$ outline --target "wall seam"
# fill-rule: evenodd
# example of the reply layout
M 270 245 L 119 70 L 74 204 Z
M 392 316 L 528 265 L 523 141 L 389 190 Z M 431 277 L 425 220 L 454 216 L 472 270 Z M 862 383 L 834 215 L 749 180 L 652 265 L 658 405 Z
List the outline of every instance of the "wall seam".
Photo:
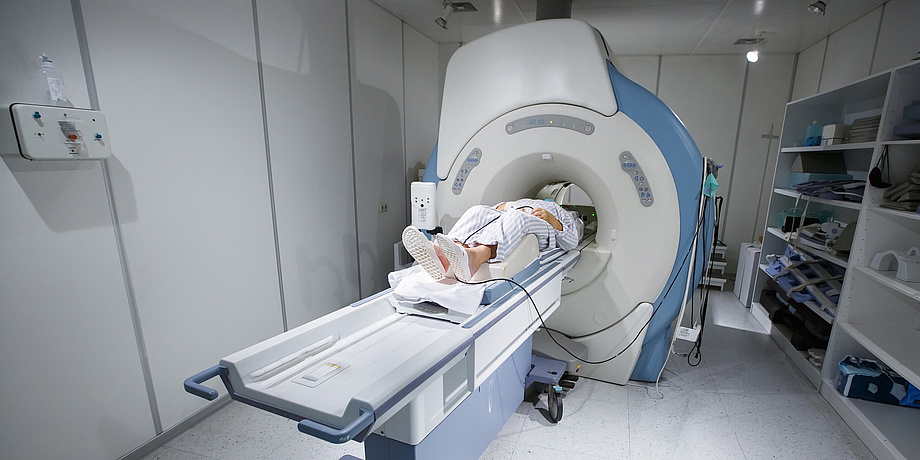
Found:
M 878 50 L 878 46 L 883 27 L 887 4 L 887 2 L 881 5 L 882 10 L 880 16 L 878 25 L 873 49 L 867 76 L 872 75 L 876 72 L 873 71 Z
M 121 266 L 127 302 L 137 345 L 143 378 L 150 408 L 155 434 L 159 436 L 163 431 L 162 421 L 159 413 L 157 400 L 143 332 L 139 315 L 139 311 L 124 238 L 115 200 L 114 189 L 108 164 L 108 159 L 100 160 L 105 192 L 108 203 L 119 260 Z M 100 107 L 81 4 L 80 0 L 71 0 L 72 13 L 74 18 L 76 33 L 84 71 L 84 75 L 91 106 L 95 110 L 100 110 Z
M 261 109 L 262 124 L 264 141 L 267 177 L 273 234 L 273 239 L 275 251 L 283 331 L 288 331 L 288 322 L 285 299 L 280 244 L 277 220 L 277 215 L 273 181 L 270 142 L 265 93 L 264 74 L 261 50 L 261 45 L 259 23 L 257 8 L 257 0 L 252 0 L 252 5 L 255 47 Z
M 737 163 L 738 152 L 743 122 L 744 110 L 746 100 L 751 63 L 746 61 L 745 64 L 745 69 L 742 87 L 742 93 L 740 103 L 732 158 L 731 171 L 729 174 L 729 179 L 728 188 L 723 196 L 730 197 L 732 188 L 735 183 L 734 179 Z M 727 218 L 730 210 L 730 200 L 720 213 L 718 225 L 720 230 L 725 230 L 725 223 L 730 222 Z M 714 235 L 714 239 L 717 243 L 720 235 Z
M 354 213 L 356 261 L 357 279 L 359 298 L 363 298 L 363 289 L 361 265 L 359 233 L 358 202 L 355 142 L 354 119 L 353 90 L 352 80 L 353 80 L 352 64 L 351 60 L 352 56 L 351 48 L 352 44 L 349 10 L 350 0 L 343 2 L 345 10 L 346 52 L 348 75 L 349 112 L 350 124 L 351 151 L 352 165 L 353 207 Z
M 823 72 L 825 67 L 827 56 L 827 52 L 829 41 L 831 34 L 824 38 L 824 47 L 822 56 L 821 67 L 818 74 L 819 75 L 818 86 L 814 94 L 821 94 L 821 88 L 824 77 Z
M 405 30 L 406 24 L 402 20 L 401 34 L 402 48 L 401 52 L 402 68 L 402 96 L 403 102 L 402 106 L 403 144 L 403 182 L 406 183 L 408 170 L 408 129 L 407 127 L 408 123 L 406 89 L 406 37 Z M 411 203 L 411 181 L 404 189 L 404 203 Z M 404 214 L 404 220 L 408 225 L 411 221 L 411 206 L 406 206 Z

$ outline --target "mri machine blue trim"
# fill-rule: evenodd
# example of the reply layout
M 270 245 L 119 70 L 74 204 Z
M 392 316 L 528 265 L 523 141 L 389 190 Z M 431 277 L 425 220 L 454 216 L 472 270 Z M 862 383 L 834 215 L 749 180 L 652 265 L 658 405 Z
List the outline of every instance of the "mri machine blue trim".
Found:
M 655 142 L 671 169 L 677 192 L 680 217 L 680 242 L 674 266 L 663 291 L 654 304 L 655 313 L 648 325 L 641 353 L 631 376 L 633 380 L 656 381 L 666 360 L 673 334 L 672 324 L 684 302 L 684 291 L 691 264 L 686 256 L 691 249 L 697 228 L 703 166 L 703 159 L 695 143 L 684 125 L 673 112 L 658 98 L 641 86 L 622 75 L 613 65 L 608 62 L 608 70 L 619 110 L 639 125 Z M 709 254 L 704 250 L 700 255 Z
M 425 182 L 429 182 L 437 184 L 440 182 L 440 178 L 437 175 L 437 164 L 438 142 L 436 142 L 428 161 L 426 165 L 426 169 L 422 181 Z

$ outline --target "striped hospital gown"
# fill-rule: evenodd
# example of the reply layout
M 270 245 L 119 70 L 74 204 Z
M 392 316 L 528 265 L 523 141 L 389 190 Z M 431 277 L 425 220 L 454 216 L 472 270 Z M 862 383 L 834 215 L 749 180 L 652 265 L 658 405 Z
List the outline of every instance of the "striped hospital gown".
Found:
M 449 232 L 447 236 L 468 246 L 497 244 L 496 257 L 488 262 L 500 262 L 516 247 L 525 234 L 531 233 L 537 236 L 540 252 L 557 247 L 567 250 L 577 246 L 579 238 L 573 215 L 554 202 L 528 199 L 516 200 L 518 206 L 530 206 L 534 209 L 543 208 L 555 216 L 563 226 L 563 230 L 556 230 L 547 222 L 537 217 L 530 215 L 531 209 L 500 211 L 494 207 L 477 205 L 468 209 Z

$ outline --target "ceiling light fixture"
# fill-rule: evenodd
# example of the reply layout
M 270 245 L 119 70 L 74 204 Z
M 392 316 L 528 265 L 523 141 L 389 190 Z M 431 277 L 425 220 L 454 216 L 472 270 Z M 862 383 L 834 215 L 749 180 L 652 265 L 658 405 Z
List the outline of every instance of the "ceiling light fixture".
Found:
M 751 50 L 746 53 L 746 58 L 748 62 L 754 63 L 758 61 L 759 59 L 759 51 L 755 49 L 756 50 Z
M 826 11 L 826 3 L 820 0 L 810 4 L 807 8 L 807 10 L 812 13 L 819 16 L 824 16 Z
M 442 15 L 435 20 L 435 23 L 444 29 L 447 29 L 447 21 L 451 14 L 455 12 L 458 13 L 475 12 L 479 10 L 470 2 L 448 2 L 444 4 L 444 9 Z
M 435 19 L 435 23 L 441 27 L 446 30 L 447 28 L 447 21 L 453 11 L 453 5 L 450 3 L 446 3 L 444 10 L 441 16 Z
M 751 38 L 743 38 L 736 40 L 735 45 L 754 46 L 745 53 L 746 61 L 753 63 L 759 61 L 759 49 L 765 41 L 762 35 L 763 32 L 758 32 L 756 36 Z

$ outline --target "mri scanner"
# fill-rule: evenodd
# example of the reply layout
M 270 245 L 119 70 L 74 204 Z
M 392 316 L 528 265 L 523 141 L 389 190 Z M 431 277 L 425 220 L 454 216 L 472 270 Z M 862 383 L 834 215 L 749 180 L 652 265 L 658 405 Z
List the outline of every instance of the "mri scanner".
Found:
M 392 288 L 222 359 L 219 364 L 185 380 L 186 391 L 214 400 L 219 394 L 202 383 L 219 375 L 232 398 L 297 421 L 300 431 L 334 443 L 364 441 L 367 458 L 477 458 L 521 402 L 533 353 L 566 361 L 570 372 L 622 385 L 628 380 L 657 381 L 669 354 L 686 299 L 701 277 L 707 242 L 699 238 L 706 207 L 703 193 L 704 161 L 681 121 L 660 100 L 619 73 L 600 34 L 583 21 L 565 19 L 540 21 L 498 31 L 460 47 L 450 59 L 445 80 L 438 142 L 426 168 L 423 181 L 436 184 L 432 213 L 441 229 L 449 229 L 468 207 L 548 193 L 580 213 L 590 231 L 575 250 L 551 249 L 511 269 L 516 286 L 502 280 L 492 280 L 476 313 L 444 321 L 433 305 L 419 306 L 417 314 L 398 312 Z M 573 188 L 583 197 L 580 203 L 565 203 Z

